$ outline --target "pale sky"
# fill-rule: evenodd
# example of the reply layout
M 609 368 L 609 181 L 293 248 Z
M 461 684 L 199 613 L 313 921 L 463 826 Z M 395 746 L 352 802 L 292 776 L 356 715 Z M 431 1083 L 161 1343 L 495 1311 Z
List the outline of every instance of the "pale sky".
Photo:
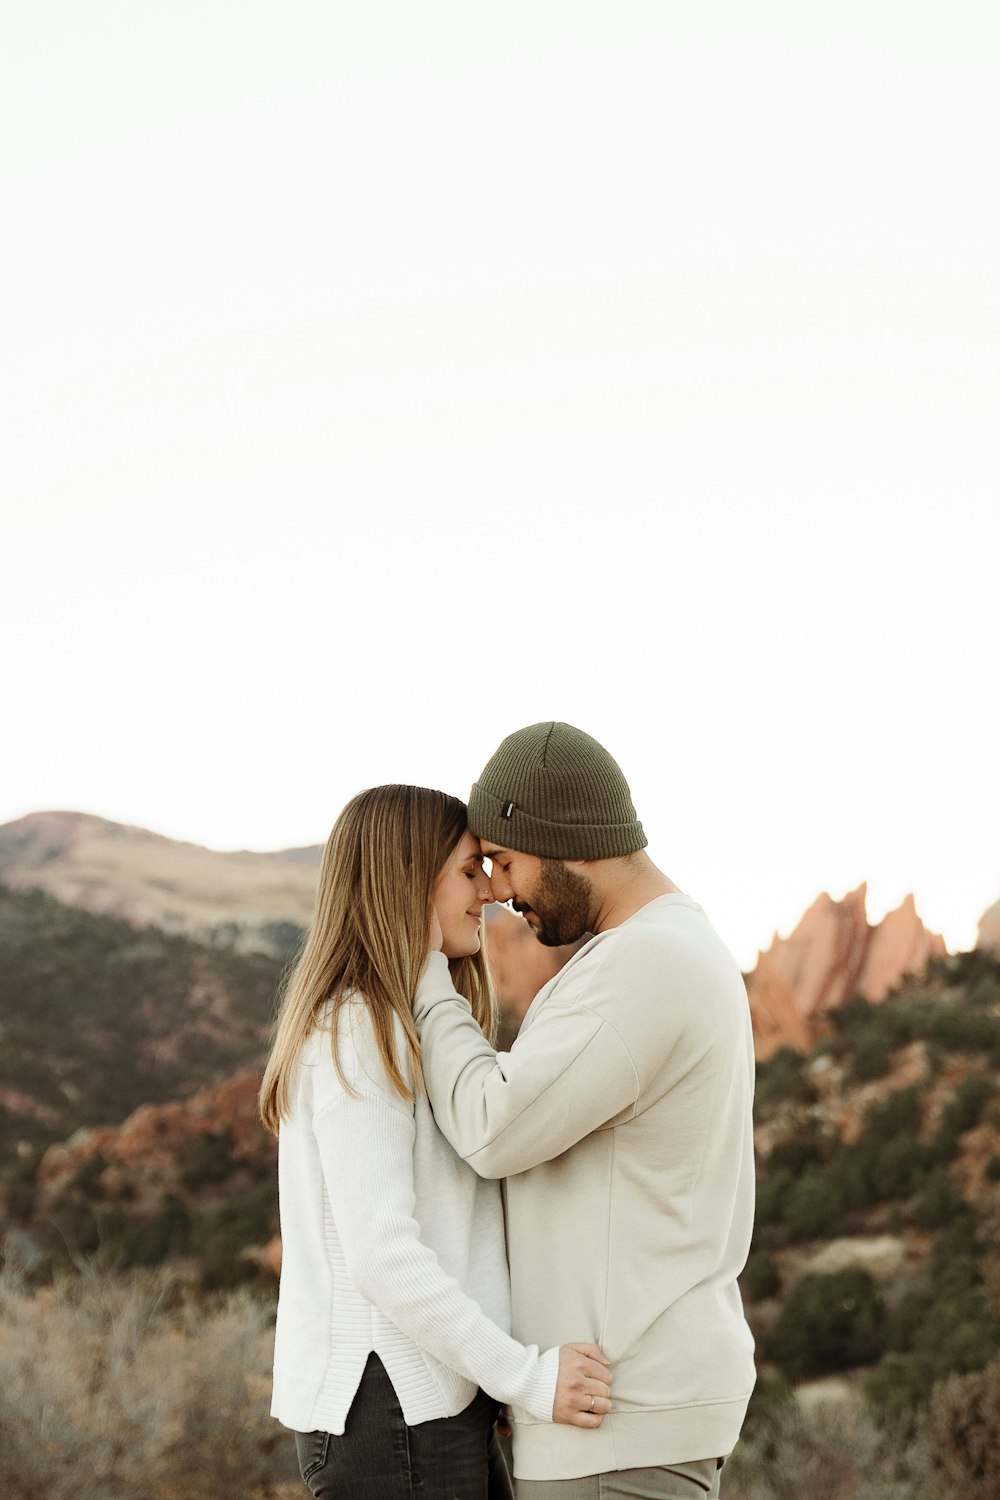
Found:
M 824 889 L 838 897 L 867 878 L 872 920 L 913 890 L 922 917 L 955 948 L 972 946 L 978 915 L 1000 896 L 998 395 L 1000 391 L 1000 11 L 991 3 L 634 3 L 259 3 L 255 0 L 5 0 L 0 9 L 2 577 L 0 822 L 43 808 L 76 808 L 223 849 L 321 842 L 347 796 L 380 780 L 432 783 L 462 795 L 504 734 L 539 719 L 568 719 L 603 740 L 625 769 L 657 863 L 702 903 L 744 967 Z

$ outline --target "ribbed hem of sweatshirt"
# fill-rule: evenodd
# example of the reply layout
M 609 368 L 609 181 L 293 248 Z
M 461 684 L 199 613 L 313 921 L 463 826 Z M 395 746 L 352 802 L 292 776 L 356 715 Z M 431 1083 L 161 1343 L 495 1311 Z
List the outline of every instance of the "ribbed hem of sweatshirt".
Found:
M 534 1480 L 572 1479 L 621 1469 L 659 1466 L 727 1456 L 736 1445 L 750 1396 L 731 1400 L 640 1412 L 612 1412 L 597 1430 L 558 1424 L 513 1423 L 514 1474 L 517 1479 Z

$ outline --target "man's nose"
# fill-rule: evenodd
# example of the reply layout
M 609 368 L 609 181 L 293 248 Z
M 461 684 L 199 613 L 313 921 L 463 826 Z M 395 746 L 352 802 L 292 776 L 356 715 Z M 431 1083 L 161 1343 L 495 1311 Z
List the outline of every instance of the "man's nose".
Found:
M 509 901 L 513 895 L 513 889 L 507 876 L 494 864 L 491 877 L 492 893 L 492 900 L 502 903 Z

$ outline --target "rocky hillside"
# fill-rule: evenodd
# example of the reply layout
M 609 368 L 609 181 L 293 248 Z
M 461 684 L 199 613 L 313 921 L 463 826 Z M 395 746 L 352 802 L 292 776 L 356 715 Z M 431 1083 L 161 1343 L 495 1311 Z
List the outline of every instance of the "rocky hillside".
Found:
M 1000 1346 L 1000 959 L 978 952 L 932 960 L 922 981 L 908 980 L 877 1006 L 856 998 L 835 1011 L 828 1034 L 807 1054 L 785 1047 L 758 1065 L 755 1133 L 758 1156 L 758 1211 L 754 1245 L 741 1282 L 761 1361 L 760 1407 L 793 1386 L 828 1396 L 860 1391 L 878 1417 L 910 1419 L 947 1375 L 982 1369 Z M 180 1265 L 203 1287 L 225 1286 L 250 1277 L 273 1278 L 279 1264 L 273 1143 L 255 1121 L 256 1071 L 249 1071 L 175 1102 L 138 1109 L 118 1127 L 84 1130 L 46 1150 L 21 1188 L 18 1234 L 41 1255 L 96 1254 L 109 1266 Z
M 261 1128 L 256 1111 L 260 1072 L 253 1069 L 202 1089 L 183 1101 L 140 1107 L 120 1125 L 78 1130 L 68 1141 L 50 1146 L 41 1157 L 31 1183 L 23 1183 L 15 1205 L 22 1258 L 45 1264 L 70 1256 L 97 1255 L 106 1267 L 120 1270 L 165 1263 L 186 1264 L 193 1279 L 204 1289 L 227 1287 L 262 1275 L 272 1283 L 280 1267 L 276 1182 L 276 1140 Z
M 991 952 L 995 955 L 1000 956 L 1000 900 L 988 908 L 983 914 L 978 924 L 977 947 Z
M 0 882 L 19 889 L 42 889 L 69 905 L 232 947 L 239 951 L 262 951 L 283 958 L 296 947 L 311 916 L 321 849 L 317 846 L 266 853 L 218 852 L 89 815 L 72 812 L 38 812 L 0 827 Z
M 84 1128 L 119 1123 L 139 1107 L 182 1099 L 241 1070 L 259 1068 L 265 1055 L 281 964 L 264 954 L 241 954 L 67 906 L 42 893 L 0 889 L 0 1218 L 32 1184 L 42 1152 Z
M 1000 1346 L 1000 961 L 978 952 L 932 960 L 922 981 L 909 980 L 877 1006 L 856 998 L 831 1014 L 829 1033 L 806 1055 L 784 1047 L 758 1066 L 757 1102 L 758 1198 L 755 1244 L 742 1282 L 765 1369 L 792 1383 L 834 1377 L 859 1383 L 878 1414 L 893 1417 L 919 1408 L 944 1376 L 981 1369 Z
M 508 908 L 494 905 L 486 908 L 488 952 L 501 1006 L 501 1023 L 498 1045 L 501 1050 L 508 1049 L 515 1039 L 528 1007 L 542 986 L 555 975 L 580 944 L 551 948 L 539 944 L 528 922 Z
M 869 924 L 866 912 L 866 885 L 862 885 L 838 902 L 825 893 L 819 896 L 787 939 L 776 936 L 747 979 L 757 1057 L 766 1058 L 785 1045 L 808 1051 L 829 1028 L 833 1011 L 857 995 L 874 1004 L 883 1000 L 905 977 L 922 974 L 930 957 L 945 954 L 944 939 L 925 928 L 916 911 L 912 895 L 876 925 Z
M 76 812 L 40 812 L 0 827 L 0 882 L 19 889 L 43 889 L 64 903 L 244 952 L 261 951 L 283 959 L 294 952 L 311 917 L 321 846 L 264 853 L 222 853 Z M 827 1013 L 856 995 L 878 1002 L 907 975 L 919 974 L 930 956 L 945 952 L 942 938 L 923 927 L 911 896 L 875 926 L 867 923 L 864 884 L 838 901 L 821 894 L 786 939 L 776 936 L 748 979 L 758 1056 L 767 1057 L 784 1044 L 808 1050 L 828 1026 Z M 534 993 L 574 950 L 541 950 L 524 924 L 509 911 L 489 909 L 494 955 L 505 1013 L 503 1040 L 508 1045 Z M 981 946 L 1000 945 L 1000 904 L 981 919 Z

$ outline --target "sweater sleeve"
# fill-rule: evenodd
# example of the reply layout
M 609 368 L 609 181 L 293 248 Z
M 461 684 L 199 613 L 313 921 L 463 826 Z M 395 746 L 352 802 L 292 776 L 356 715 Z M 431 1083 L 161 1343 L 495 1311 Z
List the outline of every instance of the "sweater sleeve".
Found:
M 567 985 L 561 1002 L 548 1001 L 507 1053 L 496 1053 L 485 1039 L 466 1000 L 453 989 L 444 954 L 431 953 L 421 978 L 414 1003 L 425 1080 L 438 1124 L 458 1153 L 483 1177 L 508 1177 L 554 1158 L 587 1135 L 619 1117 L 630 1118 L 639 1095 L 639 1080 L 633 1060 L 617 1031 Z
M 413 1172 L 414 1118 L 404 1101 L 390 1103 L 377 1089 L 334 1098 L 315 1114 L 313 1125 L 333 1213 L 351 1279 L 364 1296 L 422 1348 L 504 1402 L 514 1402 L 542 1421 L 551 1421 L 558 1373 L 559 1349 L 540 1353 L 535 1346 L 525 1347 L 504 1333 L 444 1270 L 434 1252 L 421 1241 L 415 1201 Z

